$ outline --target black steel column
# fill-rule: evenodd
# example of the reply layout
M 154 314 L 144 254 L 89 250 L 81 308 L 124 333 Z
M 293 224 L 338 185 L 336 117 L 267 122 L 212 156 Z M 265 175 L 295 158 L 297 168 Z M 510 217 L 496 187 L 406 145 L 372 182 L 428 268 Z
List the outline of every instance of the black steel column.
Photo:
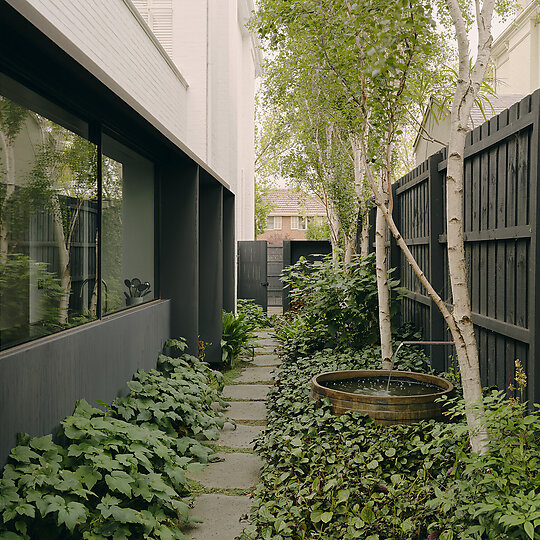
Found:
M 229 312 L 235 312 L 235 252 L 236 248 L 235 235 L 235 196 L 225 188 L 223 191 L 223 309 Z
M 199 270 L 198 261 L 199 257 L 198 242 L 198 167 L 194 162 L 173 159 L 169 162 L 163 164 L 160 191 L 161 200 L 160 291 L 162 298 L 172 299 L 171 314 L 171 338 L 185 337 L 189 345 L 189 352 L 196 355 L 198 350 L 198 290 Z
M 205 347 L 205 361 L 214 364 L 221 363 L 222 312 L 223 304 L 223 187 L 200 168 L 199 189 L 199 332 L 199 339 L 210 344 Z

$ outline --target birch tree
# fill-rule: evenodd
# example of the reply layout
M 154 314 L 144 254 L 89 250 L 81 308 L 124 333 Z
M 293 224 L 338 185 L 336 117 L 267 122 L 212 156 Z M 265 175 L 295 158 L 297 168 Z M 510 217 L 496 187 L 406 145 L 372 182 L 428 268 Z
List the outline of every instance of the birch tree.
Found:
M 426 60 L 430 52 L 428 44 L 436 41 L 429 2 L 401 1 L 387 3 L 374 1 L 354 2 L 348 0 L 324 1 L 293 0 L 286 5 L 272 3 L 272 19 L 267 19 L 262 31 L 273 33 L 275 39 L 279 39 L 282 25 L 298 24 L 312 36 L 312 47 L 319 51 L 322 64 L 334 73 L 349 101 L 357 126 L 356 131 L 367 178 L 374 195 L 380 219 L 382 215 L 416 275 L 442 313 L 455 342 L 463 385 L 472 451 L 483 453 L 487 448 L 487 440 L 484 432 L 478 357 L 467 285 L 462 221 L 463 163 L 467 119 L 487 69 L 491 44 L 491 23 L 495 0 L 474 1 L 472 13 L 463 10 L 457 0 L 447 0 L 448 11 L 455 27 L 459 54 L 459 74 L 451 114 L 451 139 L 449 147 L 447 197 L 448 254 L 454 306 L 452 313 L 429 282 L 404 241 L 392 217 L 393 203 L 391 190 L 392 150 L 411 95 L 410 88 L 416 70 L 426 70 Z M 473 15 L 478 33 L 478 50 L 473 69 L 469 72 L 469 45 L 466 25 Z M 276 24 L 276 12 L 282 17 Z

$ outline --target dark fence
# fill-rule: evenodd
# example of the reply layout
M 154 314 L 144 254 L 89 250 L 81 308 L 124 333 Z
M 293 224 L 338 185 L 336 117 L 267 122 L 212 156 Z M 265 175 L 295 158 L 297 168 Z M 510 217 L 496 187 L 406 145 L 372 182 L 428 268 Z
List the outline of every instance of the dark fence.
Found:
M 515 382 L 515 360 L 519 359 L 528 376 L 527 400 L 540 403 L 540 364 L 537 360 L 536 336 L 540 334 L 540 273 L 536 272 L 538 241 L 536 223 L 539 210 L 538 174 L 540 105 L 540 90 L 468 133 L 465 154 L 464 200 L 464 231 L 469 284 L 475 328 L 479 347 L 482 381 L 485 386 L 496 386 L 504 390 Z M 408 246 L 435 289 L 448 304 L 452 303 L 446 252 L 446 204 L 445 197 L 446 153 L 445 149 L 431 157 L 393 185 L 394 205 L 394 218 Z M 443 340 L 449 338 L 443 319 L 392 238 L 388 251 L 389 267 L 395 267 L 402 284 L 409 291 L 402 304 L 402 321 L 412 322 L 423 331 L 425 340 Z M 439 369 L 448 369 L 452 350 L 433 347 L 431 353 L 434 366 Z

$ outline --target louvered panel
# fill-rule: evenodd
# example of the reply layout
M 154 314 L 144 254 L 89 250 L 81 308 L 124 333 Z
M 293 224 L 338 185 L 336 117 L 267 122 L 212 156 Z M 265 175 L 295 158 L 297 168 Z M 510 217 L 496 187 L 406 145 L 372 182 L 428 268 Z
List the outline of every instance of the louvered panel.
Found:
M 146 23 L 150 25 L 150 15 L 148 5 L 148 1 L 146 0 L 133 0 L 133 3 L 143 18 L 146 22 Z
M 151 9 L 151 26 L 152 30 L 169 56 L 172 56 L 173 41 L 172 22 L 172 8 L 168 8 L 154 7 L 154 4 Z

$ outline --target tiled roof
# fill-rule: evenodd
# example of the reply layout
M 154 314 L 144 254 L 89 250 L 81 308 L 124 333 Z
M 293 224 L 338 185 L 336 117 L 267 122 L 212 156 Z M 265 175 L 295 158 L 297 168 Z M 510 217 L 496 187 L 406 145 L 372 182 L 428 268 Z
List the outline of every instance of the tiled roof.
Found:
M 490 96 L 482 105 L 484 111 L 484 115 L 476 103 L 472 108 L 468 124 L 469 128 L 473 129 L 479 126 L 491 118 L 499 114 L 521 100 L 526 96 L 519 94 L 503 94 L 496 96 Z
M 471 110 L 468 122 L 468 128 L 473 129 L 481 125 L 493 117 L 499 114 L 521 100 L 526 96 L 519 94 L 500 94 L 501 95 L 487 97 L 482 104 L 483 112 L 478 105 L 474 104 Z M 430 102 L 425 111 L 422 123 L 423 128 L 426 124 L 428 117 L 434 116 L 434 108 L 437 112 L 437 123 L 442 121 L 450 123 L 450 110 L 446 108 L 441 112 L 435 102 L 434 98 L 430 98 Z M 421 131 L 419 130 L 416 136 L 413 147 L 415 151 L 421 138 Z M 448 143 L 443 136 L 442 142 Z
M 270 190 L 269 195 L 273 205 L 273 209 L 269 215 L 274 216 L 293 216 L 297 215 L 304 216 L 309 216 L 326 215 L 325 207 L 318 198 L 297 190 L 285 189 Z

